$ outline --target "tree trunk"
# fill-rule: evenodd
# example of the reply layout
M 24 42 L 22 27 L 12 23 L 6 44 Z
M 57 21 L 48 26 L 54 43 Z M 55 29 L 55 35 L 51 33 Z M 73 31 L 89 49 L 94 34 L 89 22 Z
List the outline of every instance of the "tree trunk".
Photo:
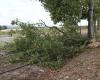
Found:
M 93 38 L 94 37 L 94 33 L 93 20 L 93 0 L 89 0 L 88 5 L 89 8 L 88 13 L 88 38 Z

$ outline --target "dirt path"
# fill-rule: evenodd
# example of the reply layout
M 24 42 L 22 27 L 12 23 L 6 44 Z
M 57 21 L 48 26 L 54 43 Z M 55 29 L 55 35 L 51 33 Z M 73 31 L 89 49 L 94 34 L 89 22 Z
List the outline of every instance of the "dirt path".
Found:
M 6 73 L 7 74 L 0 75 L 0 80 L 100 80 L 100 48 L 96 48 L 98 49 L 89 49 L 83 52 L 83 53 L 69 61 L 65 62 L 67 63 L 62 67 L 64 68 L 62 68 L 57 71 L 53 71 L 49 69 L 45 69 L 40 67 L 34 66 L 36 65 L 31 66 L 27 66 L 23 68 L 10 72 Z M 0 72 L 1 72 L 8 69 L 15 68 L 17 66 L 24 65 L 22 64 L 11 64 L 7 62 L 9 61 L 2 59 L 4 58 L 0 56 Z
M 78 56 L 69 62 L 67 63 L 66 64 L 63 68 L 60 69 L 58 74 L 57 77 L 58 77 L 57 80 L 100 80 L 100 48 L 96 49 L 91 49 L 86 51 L 79 56 Z

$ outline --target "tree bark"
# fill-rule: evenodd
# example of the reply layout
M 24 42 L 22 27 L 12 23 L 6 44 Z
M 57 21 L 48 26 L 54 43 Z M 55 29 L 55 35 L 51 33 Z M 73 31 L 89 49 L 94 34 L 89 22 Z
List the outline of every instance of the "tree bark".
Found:
M 88 5 L 89 9 L 88 10 L 88 38 L 93 38 L 94 37 L 94 33 L 93 20 L 93 0 L 89 0 Z

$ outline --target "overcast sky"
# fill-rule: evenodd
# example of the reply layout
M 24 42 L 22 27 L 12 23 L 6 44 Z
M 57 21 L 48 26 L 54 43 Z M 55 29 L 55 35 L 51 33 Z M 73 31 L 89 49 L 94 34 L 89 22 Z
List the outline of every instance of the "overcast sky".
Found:
M 22 21 L 28 22 L 29 21 L 33 22 L 37 22 L 41 19 L 47 23 L 48 25 L 52 25 L 53 23 L 50 18 L 49 15 L 49 13 L 45 11 L 43 7 L 40 5 L 42 4 L 34 0 L 33 1 L 29 0 L 0 0 L 0 24 L 3 25 L 10 25 L 11 21 L 12 20 L 17 18 L 21 20 Z
M 53 23 L 50 18 L 49 13 L 45 11 L 43 7 L 42 7 L 40 2 L 38 2 L 35 0 L 0 0 L 0 25 L 10 25 L 11 21 L 12 20 L 13 20 L 17 18 L 22 21 L 27 22 L 34 22 L 34 23 L 39 21 L 40 19 L 46 22 L 46 24 L 51 25 L 49 26 L 53 25 Z M 82 22 L 81 24 L 86 24 L 86 22 Z

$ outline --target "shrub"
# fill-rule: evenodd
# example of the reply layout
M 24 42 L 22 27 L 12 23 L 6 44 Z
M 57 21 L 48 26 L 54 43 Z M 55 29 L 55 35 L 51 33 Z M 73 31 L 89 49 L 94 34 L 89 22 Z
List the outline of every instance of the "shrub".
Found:
M 75 32 L 75 34 L 73 33 L 72 35 L 72 33 L 70 34 L 67 32 L 68 33 L 66 37 L 66 34 L 61 34 L 57 29 L 53 28 L 48 28 L 49 33 L 45 30 L 38 28 L 35 27 L 31 24 L 21 23 L 20 25 L 22 28 L 23 29 L 21 34 L 22 36 L 23 37 L 19 37 L 12 42 L 14 43 L 8 44 L 12 46 L 10 47 L 13 47 L 13 51 L 15 51 L 16 52 L 12 58 L 9 60 L 12 62 L 27 62 L 31 64 L 36 64 L 44 66 L 48 66 L 48 67 L 57 69 L 57 68 L 61 67 L 61 66 L 64 62 L 65 58 L 69 58 L 74 56 L 80 51 L 80 47 L 84 44 L 85 40 L 85 39 L 80 38 L 80 36 L 78 36 L 74 35 L 76 34 L 76 31 L 72 31 Z M 75 37 L 70 37 L 73 36 Z

